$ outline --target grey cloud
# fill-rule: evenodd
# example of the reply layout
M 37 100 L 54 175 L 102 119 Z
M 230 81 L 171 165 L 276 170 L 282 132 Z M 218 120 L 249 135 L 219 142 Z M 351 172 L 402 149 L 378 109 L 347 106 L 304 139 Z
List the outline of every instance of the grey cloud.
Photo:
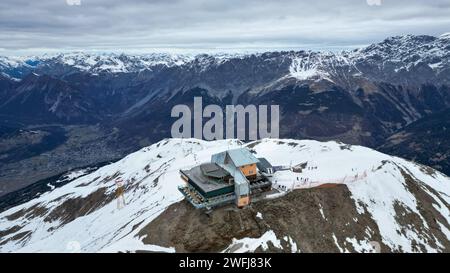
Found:
M 365 0 L 324 0 L 320 1 L 280 0 L 135 0 L 128 1 L 116 0 L 81 0 L 81 6 L 69 6 L 65 0 L 1 0 L 0 7 L 0 54 L 26 53 L 36 51 L 93 50 L 117 51 L 150 50 L 157 48 L 195 49 L 200 50 L 219 48 L 276 48 L 285 49 L 307 47 L 312 48 L 333 47 L 347 47 L 379 41 L 388 36 L 407 34 L 424 34 L 437 35 L 450 31 L 450 0 L 427 1 L 413 0 L 384 0 L 382 6 L 369 6 Z

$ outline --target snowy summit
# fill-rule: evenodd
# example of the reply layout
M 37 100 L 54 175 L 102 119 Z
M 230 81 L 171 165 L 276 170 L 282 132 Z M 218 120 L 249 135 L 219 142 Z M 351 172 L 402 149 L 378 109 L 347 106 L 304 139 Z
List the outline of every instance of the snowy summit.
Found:
M 309 252 L 313 251 L 352 252 L 396 251 L 407 252 L 437 252 L 448 251 L 450 247 L 450 178 L 430 168 L 377 152 L 368 148 L 331 142 L 267 139 L 244 144 L 236 140 L 224 140 L 209 142 L 193 139 L 166 139 L 127 156 L 121 160 L 79 177 L 66 185 L 52 190 L 28 202 L 0 213 L 0 251 L 5 252 L 68 252 L 74 251 L 89 252 L 164 251 L 223 251 L 227 252 L 266 251 Z M 244 146 L 260 157 L 267 158 L 277 170 L 271 178 L 273 185 L 272 191 L 246 209 L 231 211 L 224 208 L 215 209 L 209 218 L 186 202 L 177 187 L 184 183 L 178 171 L 209 161 L 212 154 Z M 118 210 L 115 200 L 115 180 L 119 176 L 126 182 L 124 186 L 125 206 Z M 193 236 L 183 237 L 187 229 Z M 230 227 L 227 233 L 223 227 Z M 245 228 L 237 228 L 242 223 Z

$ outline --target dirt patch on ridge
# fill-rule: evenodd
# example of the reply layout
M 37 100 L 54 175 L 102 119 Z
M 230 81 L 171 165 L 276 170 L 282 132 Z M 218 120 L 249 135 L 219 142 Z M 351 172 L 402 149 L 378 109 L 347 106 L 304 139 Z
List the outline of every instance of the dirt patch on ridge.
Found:
M 61 220 L 61 226 L 72 221 L 79 217 L 86 215 L 108 203 L 114 199 L 115 197 L 114 193 L 110 194 L 106 193 L 107 188 L 99 188 L 99 189 L 91 193 L 85 197 L 81 197 L 73 198 L 68 199 L 51 211 L 43 220 L 47 222 L 52 222 L 57 220 Z
M 23 217 L 28 218 L 32 218 L 41 216 L 45 215 L 48 211 L 49 210 L 45 207 L 40 205 L 40 204 L 36 204 L 32 206 L 31 207 L 22 209 L 15 212 L 9 215 L 5 216 L 6 220 L 13 221 Z
M 434 248 L 440 248 L 445 252 L 450 252 L 450 241 L 441 229 L 438 222 L 449 230 L 450 230 L 450 225 L 447 221 L 435 207 L 439 207 L 440 206 L 432 196 L 428 192 L 432 193 L 434 195 L 450 210 L 450 205 L 443 199 L 439 195 L 436 191 L 424 183 L 418 180 L 411 174 L 399 167 L 400 170 L 405 180 L 406 187 L 409 192 L 414 195 L 417 202 L 417 209 L 423 218 L 422 218 L 417 214 L 405 209 L 401 204 L 396 204 L 394 207 L 396 211 L 396 221 L 403 227 L 402 230 L 403 234 L 406 228 L 415 230 L 428 244 Z M 412 245 L 417 249 L 415 250 L 425 251 L 424 247 L 416 243 Z
M 244 209 L 240 210 L 230 206 L 215 209 L 208 215 L 201 211 L 195 209 L 185 200 L 172 205 L 158 217 L 139 232 L 139 236 L 145 236 L 143 243 L 169 247 L 174 247 L 179 252 L 215 252 L 224 250 L 231 244 L 233 238 L 240 239 L 246 237 L 256 238 L 262 236 L 266 231 L 273 230 L 281 242 L 283 249 L 278 249 L 269 244 L 268 252 L 288 252 L 292 251 L 292 245 L 282 238 L 289 236 L 301 252 L 339 252 L 341 248 L 350 251 L 355 251 L 351 242 L 347 241 L 348 238 L 367 241 L 375 241 L 380 244 L 382 252 L 387 252 L 391 250 L 382 243 L 378 228 L 368 212 L 359 214 L 349 191 L 346 185 L 333 185 L 333 187 L 318 188 L 294 191 L 281 198 L 256 202 Z M 262 214 L 262 219 L 256 216 L 258 212 Z M 261 247 L 256 251 L 262 251 Z

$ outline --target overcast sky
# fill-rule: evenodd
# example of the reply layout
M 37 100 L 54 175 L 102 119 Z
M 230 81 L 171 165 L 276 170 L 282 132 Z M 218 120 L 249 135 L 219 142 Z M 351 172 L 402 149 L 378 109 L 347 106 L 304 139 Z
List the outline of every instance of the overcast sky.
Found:
M 181 52 L 238 51 L 252 51 L 290 49 L 337 49 L 357 47 L 380 41 L 389 36 L 408 34 L 427 34 L 436 36 L 450 31 L 450 0 L 315 0 L 135 0 L 0 0 L 0 55 L 18 55 L 76 50 L 129 52 L 177 51 Z

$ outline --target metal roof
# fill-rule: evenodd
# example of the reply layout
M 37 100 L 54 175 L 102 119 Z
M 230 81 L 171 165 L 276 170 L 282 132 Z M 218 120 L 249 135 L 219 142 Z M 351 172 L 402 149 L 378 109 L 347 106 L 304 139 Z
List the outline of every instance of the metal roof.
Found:
M 205 193 L 223 188 L 228 187 L 231 185 L 227 183 L 226 183 L 220 179 L 217 178 L 204 175 L 203 171 L 202 171 L 200 166 L 196 166 L 189 170 L 180 170 L 180 172 L 186 176 L 194 183 L 204 191 Z
M 247 149 L 245 148 L 237 148 L 239 149 L 234 149 L 226 151 L 229 157 L 233 162 L 236 167 L 240 167 L 246 165 L 257 163 L 260 161 Z
M 264 158 L 258 158 L 259 162 L 257 164 L 258 169 L 265 172 L 267 169 L 268 168 L 273 168 L 269 161 L 268 160 Z
M 205 164 L 201 164 L 200 167 L 204 175 L 207 176 L 218 178 L 223 178 L 230 175 L 229 172 L 228 172 L 215 163 L 203 163 Z

